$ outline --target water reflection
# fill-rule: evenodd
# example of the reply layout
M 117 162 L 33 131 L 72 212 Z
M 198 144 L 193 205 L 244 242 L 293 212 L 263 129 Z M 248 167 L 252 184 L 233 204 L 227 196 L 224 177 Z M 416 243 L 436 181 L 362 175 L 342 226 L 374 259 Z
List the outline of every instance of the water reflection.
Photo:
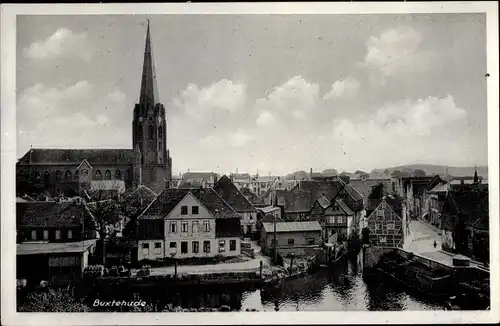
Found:
M 440 310 L 445 309 L 445 303 L 433 301 L 428 298 L 422 298 L 407 294 L 404 289 L 392 279 L 363 280 L 359 256 L 340 263 L 334 268 L 322 269 L 315 273 L 307 276 L 283 282 L 280 286 L 260 289 L 249 289 L 230 287 L 193 288 L 188 290 L 175 291 L 159 288 L 143 290 L 138 293 L 141 299 L 151 304 L 153 311 L 161 311 L 168 305 L 179 306 L 183 308 L 217 308 L 224 305 L 236 310 L 256 309 L 262 311 L 357 311 Z M 103 293 L 97 294 L 99 298 L 106 297 L 110 299 L 127 299 L 134 294 L 126 291 L 120 291 L 119 297 Z

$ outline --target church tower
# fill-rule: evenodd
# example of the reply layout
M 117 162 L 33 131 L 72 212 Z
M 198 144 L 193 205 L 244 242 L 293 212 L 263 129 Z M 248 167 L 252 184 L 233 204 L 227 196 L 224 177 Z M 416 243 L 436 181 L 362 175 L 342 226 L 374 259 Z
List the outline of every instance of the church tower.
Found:
M 140 94 L 139 103 L 135 104 L 133 115 L 133 129 L 134 169 L 134 186 L 145 185 L 156 191 L 160 191 L 166 187 L 169 187 L 171 182 L 171 167 L 172 161 L 169 154 L 166 143 L 166 132 L 167 130 L 165 108 L 160 102 L 158 92 L 150 33 L 150 27 L 148 19 L 144 56 Z

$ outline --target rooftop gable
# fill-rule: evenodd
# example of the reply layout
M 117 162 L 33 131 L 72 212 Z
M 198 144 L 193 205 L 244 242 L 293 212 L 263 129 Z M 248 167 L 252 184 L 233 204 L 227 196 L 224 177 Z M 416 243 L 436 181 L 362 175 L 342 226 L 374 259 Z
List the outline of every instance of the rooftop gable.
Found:
M 256 212 L 256 210 L 246 197 L 241 193 L 226 175 L 223 175 L 219 180 L 214 186 L 213 188 L 233 209 L 238 212 Z

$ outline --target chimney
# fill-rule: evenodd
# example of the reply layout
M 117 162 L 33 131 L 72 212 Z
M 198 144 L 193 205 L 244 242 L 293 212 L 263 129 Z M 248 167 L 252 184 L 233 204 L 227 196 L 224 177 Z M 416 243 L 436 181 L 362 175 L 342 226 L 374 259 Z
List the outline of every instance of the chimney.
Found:
M 314 169 L 310 168 L 310 176 L 311 180 L 313 176 L 313 170 Z

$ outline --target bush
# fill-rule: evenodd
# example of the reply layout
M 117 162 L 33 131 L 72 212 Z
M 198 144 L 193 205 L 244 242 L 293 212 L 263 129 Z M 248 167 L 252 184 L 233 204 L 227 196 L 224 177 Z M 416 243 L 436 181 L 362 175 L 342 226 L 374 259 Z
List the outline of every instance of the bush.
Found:
M 90 312 L 92 309 L 80 301 L 76 299 L 73 291 L 62 289 L 52 290 L 41 292 L 35 292 L 28 294 L 21 304 L 18 305 L 18 311 L 21 312 Z

